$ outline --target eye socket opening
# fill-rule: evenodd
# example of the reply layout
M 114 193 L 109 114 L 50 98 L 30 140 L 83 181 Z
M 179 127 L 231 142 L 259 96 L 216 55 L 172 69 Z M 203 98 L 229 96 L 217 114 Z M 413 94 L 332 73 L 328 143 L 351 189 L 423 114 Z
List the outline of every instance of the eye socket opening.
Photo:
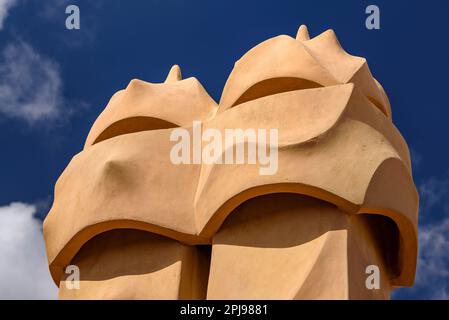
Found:
M 273 78 L 264 80 L 259 82 L 252 86 L 248 89 L 233 103 L 232 107 L 236 106 L 243 103 L 267 96 L 285 92 L 308 89 L 323 87 L 323 86 L 315 82 L 300 78 L 290 77 L 281 77 L 277 78 Z
M 132 133 L 144 131 L 164 129 L 174 128 L 179 126 L 175 124 L 161 119 L 150 117 L 139 116 L 137 117 L 133 117 L 120 120 L 112 124 L 103 131 L 95 140 L 92 144 L 93 145 L 102 141 L 113 138 L 117 136 Z
M 254 100 L 264 97 L 276 94 L 281 93 L 292 91 L 310 89 L 324 87 L 316 82 L 300 78 L 290 77 L 278 77 L 264 80 L 257 83 L 252 86 L 248 89 L 232 104 L 231 108 L 243 103 Z M 386 109 L 382 103 L 375 99 L 370 96 L 367 96 L 370 102 L 374 104 L 383 114 L 389 117 L 388 113 Z

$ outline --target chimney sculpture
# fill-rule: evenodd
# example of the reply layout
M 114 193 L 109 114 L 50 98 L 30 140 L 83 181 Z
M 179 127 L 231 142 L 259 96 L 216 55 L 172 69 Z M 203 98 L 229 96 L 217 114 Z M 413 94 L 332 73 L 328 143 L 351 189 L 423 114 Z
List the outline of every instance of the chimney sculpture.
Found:
M 417 255 L 417 230 L 418 196 L 412 177 L 409 151 L 405 141 L 393 123 L 389 101 L 382 87 L 373 77 L 364 58 L 350 55 L 343 50 L 331 29 L 310 40 L 306 26 L 301 26 L 295 39 L 284 34 L 267 40 L 248 51 L 234 66 L 217 106 L 196 78 L 182 79 L 179 66 L 172 67 L 165 82 L 156 84 L 135 80 L 113 96 L 92 127 L 82 151 L 73 158 L 56 183 L 54 203 L 44 223 L 44 232 L 50 269 L 61 299 L 388 299 L 393 288 L 413 285 Z M 79 268 L 79 286 L 69 286 L 66 268 L 69 264 Z

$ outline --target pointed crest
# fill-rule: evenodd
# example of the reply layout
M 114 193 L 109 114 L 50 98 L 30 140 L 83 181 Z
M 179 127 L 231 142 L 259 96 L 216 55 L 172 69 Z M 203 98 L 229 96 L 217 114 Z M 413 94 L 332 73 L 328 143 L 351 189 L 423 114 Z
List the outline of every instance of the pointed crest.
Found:
M 173 65 L 170 70 L 165 81 L 165 83 L 169 83 L 182 80 L 182 76 L 180 67 L 177 65 Z
M 297 40 L 304 41 L 310 40 L 310 38 L 307 26 L 305 25 L 301 25 L 298 30 L 296 37 Z

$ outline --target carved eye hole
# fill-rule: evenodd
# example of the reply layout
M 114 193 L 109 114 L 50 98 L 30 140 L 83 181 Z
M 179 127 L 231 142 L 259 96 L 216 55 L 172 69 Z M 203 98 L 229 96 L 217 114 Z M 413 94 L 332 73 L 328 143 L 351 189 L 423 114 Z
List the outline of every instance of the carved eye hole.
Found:
M 236 101 L 232 106 L 233 107 L 240 104 L 260 98 L 267 96 L 285 92 L 315 88 L 323 87 L 323 86 L 315 82 L 299 78 L 291 77 L 281 77 L 277 78 L 273 78 L 261 81 L 257 83 L 244 92 Z
M 173 128 L 178 127 L 178 125 L 172 123 L 158 118 L 139 116 L 141 117 L 134 117 L 123 119 L 112 124 L 103 131 L 94 141 L 93 145 L 102 141 L 121 135 L 143 131 L 144 131 Z

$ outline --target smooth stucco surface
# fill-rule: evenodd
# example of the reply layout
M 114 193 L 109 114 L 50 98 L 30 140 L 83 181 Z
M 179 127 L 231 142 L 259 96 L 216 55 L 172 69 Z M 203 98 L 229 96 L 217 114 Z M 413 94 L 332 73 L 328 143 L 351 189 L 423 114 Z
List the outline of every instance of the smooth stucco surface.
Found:
M 410 156 L 407 144 L 392 121 L 391 107 L 384 89 L 373 77 L 365 59 L 350 55 L 343 50 L 332 29 L 310 40 L 306 26 L 301 26 L 296 38 L 283 35 L 265 41 L 250 50 L 237 61 L 225 85 L 219 104 L 215 103 L 196 78 L 182 79 L 179 66 L 173 67 L 164 83 L 155 84 L 133 79 L 127 88 L 116 93 L 91 128 L 83 150 L 73 158 L 56 183 L 54 203 L 43 225 L 50 270 L 57 285 L 63 280 L 65 265 L 78 264 L 81 270 L 81 290 L 69 291 L 60 285 L 60 298 L 158 298 L 327 299 L 388 298 L 392 287 L 409 286 L 414 282 L 417 254 L 418 195 L 412 178 Z M 201 121 L 203 130 L 212 128 L 224 133 L 225 129 L 274 128 L 279 130 L 278 151 L 278 171 L 273 175 L 260 175 L 258 164 L 173 164 L 170 160 L 170 132 L 181 127 L 192 133 L 192 121 Z M 364 287 L 365 267 L 371 264 L 379 265 L 382 276 L 382 290 L 370 291 Z M 210 256 L 203 251 L 210 245 Z M 371 214 L 380 218 L 371 221 Z

